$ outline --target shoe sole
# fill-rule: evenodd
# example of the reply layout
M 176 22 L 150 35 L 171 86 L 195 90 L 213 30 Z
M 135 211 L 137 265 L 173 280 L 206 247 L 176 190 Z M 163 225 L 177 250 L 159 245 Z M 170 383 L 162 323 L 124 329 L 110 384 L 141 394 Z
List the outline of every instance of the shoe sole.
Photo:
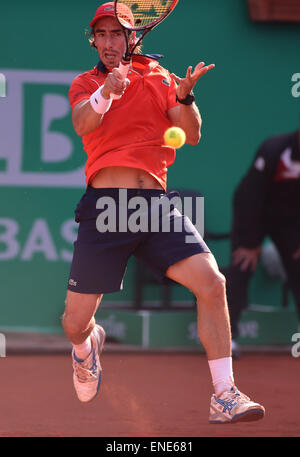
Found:
M 260 409 L 253 409 L 248 411 L 247 411 L 238 415 L 234 416 L 231 421 L 223 421 L 219 420 L 215 421 L 209 421 L 209 423 L 214 424 L 228 424 L 240 422 L 250 422 L 259 420 L 264 418 L 265 412 L 264 410 Z
M 259 420 L 263 418 L 265 414 L 265 411 L 261 409 L 255 409 L 248 411 L 239 415 L 235 416 L 232 420 L 233 423 L 240 422 L 246 422 L 255 421 Z

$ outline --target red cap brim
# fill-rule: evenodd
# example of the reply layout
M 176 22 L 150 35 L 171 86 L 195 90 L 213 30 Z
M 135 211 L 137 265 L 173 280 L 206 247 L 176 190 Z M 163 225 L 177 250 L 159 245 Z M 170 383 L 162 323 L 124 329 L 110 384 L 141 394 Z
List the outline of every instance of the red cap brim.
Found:
M 98 20 L 104 17 L 115 17 L 114 11 L 106 11 L 108 12 L 104 12 L 98 15 L 99 16 L 95 15 L 95 16 L 92 21 L 91 20 L 90 27 L 92 28 Z

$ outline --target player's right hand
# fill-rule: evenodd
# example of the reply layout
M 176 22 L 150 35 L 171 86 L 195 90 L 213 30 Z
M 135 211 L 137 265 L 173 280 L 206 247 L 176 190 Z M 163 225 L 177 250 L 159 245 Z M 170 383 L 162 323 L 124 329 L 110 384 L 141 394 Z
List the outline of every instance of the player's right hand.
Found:
M 117 68 L 113 68 L 112 72 L 109 73 L 105 81 L 102 91 L 102 96 L 107 99 L 110 98 L 111 94 L 112 93 L 116 95 L 121 96 L 123 95 L 130 82 L 127 78 L 124 79 L 120 72 Z

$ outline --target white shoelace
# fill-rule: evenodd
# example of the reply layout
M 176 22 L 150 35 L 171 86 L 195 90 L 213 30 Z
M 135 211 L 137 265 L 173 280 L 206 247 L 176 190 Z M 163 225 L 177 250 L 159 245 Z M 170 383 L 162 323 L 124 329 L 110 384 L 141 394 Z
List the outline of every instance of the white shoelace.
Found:
M 249 397 L 237 390 L 235 390 L 232 392 L 228 391 L 226 392 L 221 396 L 223 401 L 228 401 L 232 400 L 232 395 L 234 395 L 234 399 L 237 403 L 241 403 L 251 401 Z
M 96 379 L 97 379 L 97 375 L 93 370 L 94 363 L 93 362 L 93 355 L 91 352 L 91 355 L 83 362 L 78 362 L 74 359 L 74 369 L 76 376 L 80 382 L 85 382 L 92 381 Z M 87 368 L 90 366 L 92 368 Z

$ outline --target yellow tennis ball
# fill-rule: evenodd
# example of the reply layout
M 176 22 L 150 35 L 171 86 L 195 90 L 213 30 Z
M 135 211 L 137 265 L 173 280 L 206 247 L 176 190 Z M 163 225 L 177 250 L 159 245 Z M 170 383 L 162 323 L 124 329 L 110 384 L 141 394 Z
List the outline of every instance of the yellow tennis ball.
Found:
M 186 135 L 184 131 L 180 128 L 174 126 L 167 129 L 164 134 L 164 140 L 165 144 L 172 147 L 177 149 L 181 147 L 185 144 L 186 139 Z

